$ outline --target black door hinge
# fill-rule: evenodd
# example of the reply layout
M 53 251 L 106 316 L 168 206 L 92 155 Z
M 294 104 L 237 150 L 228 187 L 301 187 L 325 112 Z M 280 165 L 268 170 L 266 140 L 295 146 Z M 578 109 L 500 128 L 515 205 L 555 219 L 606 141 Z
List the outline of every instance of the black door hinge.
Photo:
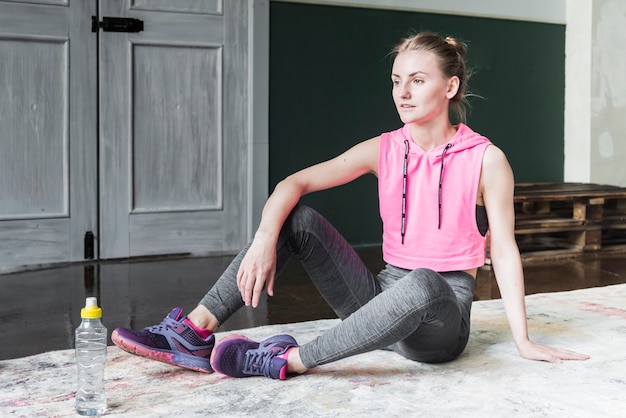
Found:
M 95 237 L 92 231 L 88 231 L 85 233 L 84 242 L 84 258 L 87 259 L 94 259 L 95 253 Z
M 144 30 L 144 21 L 135 18 L 115 17 L 104 17 L 99 22 L 97 16 L 92 16 L 92 32 L 97 32 L 99 28 L 106 32 L 119 32 L 136 33 Z

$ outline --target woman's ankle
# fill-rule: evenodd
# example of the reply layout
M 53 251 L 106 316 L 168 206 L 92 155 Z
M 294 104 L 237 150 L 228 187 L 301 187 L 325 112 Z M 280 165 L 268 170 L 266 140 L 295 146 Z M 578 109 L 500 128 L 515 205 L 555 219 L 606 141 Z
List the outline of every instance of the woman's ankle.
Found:
M 285 357 L 287 360 L 287 371 L 290 373 L 295 373 L 300 374 L 305 373 L 309 368 L 305 367 L 300 358 L 299 351 L 299 347 L 293 347 L 285 352 Z
M 198 305 L 196 308 L 187 315 L 187 319 L 193 323 L 197 328 L 203 329 L 207 329 L 213 332 L 218 328 L 219 324 L 216 318 L 207 308 L 202 305 Z

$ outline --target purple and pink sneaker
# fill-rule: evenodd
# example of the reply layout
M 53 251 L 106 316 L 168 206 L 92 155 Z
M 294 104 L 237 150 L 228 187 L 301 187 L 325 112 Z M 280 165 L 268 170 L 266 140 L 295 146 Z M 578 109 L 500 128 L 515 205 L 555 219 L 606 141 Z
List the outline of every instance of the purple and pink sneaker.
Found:
M 203 336 L 199 335 L 200 330 L 196 331 L 189 321 L 182 314 L 182 308 L 174 308 L 170 313 L 160 324 L 138 330 L 122 328 L 116 328 L 111 335 L 113 343 L 127 352 L 169 364 L 197 371 L 212 373 L 210 359 L 215 343 L 215 338 L 213 334 Z
M 274 379 L 286 380 L 287 371 L 287 350 L 298 346 L 296 340 L 291 336 L 283 334 L 271 337 L 258 343 L 242 335 L 231 335 L 220 340 L 216 346 L 211 357 L 211 364 L 214 370 L 229 376 L 238 378 L 254 376 L 264 376 Z

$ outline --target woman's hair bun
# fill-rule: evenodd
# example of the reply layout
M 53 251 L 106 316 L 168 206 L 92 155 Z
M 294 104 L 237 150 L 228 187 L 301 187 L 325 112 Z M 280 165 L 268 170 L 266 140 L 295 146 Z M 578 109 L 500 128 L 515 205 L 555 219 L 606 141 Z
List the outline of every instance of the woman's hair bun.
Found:
M 455 48 L 457 52 L 461 57 L 465 57 L 467 50 L 465 43 L 461 42 L 455 38 L 449 36 L 445 38 L 446 43 Z

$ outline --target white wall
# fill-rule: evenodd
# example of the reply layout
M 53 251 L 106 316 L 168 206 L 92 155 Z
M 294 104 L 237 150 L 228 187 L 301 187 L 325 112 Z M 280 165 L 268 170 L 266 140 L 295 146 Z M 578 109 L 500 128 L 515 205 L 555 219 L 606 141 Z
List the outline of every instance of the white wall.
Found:
M 626 2 L 622 0 L 593 0 L 591 65 L 591 131 L 590 135 L 591 181 L 597 183 L 607 183 L 626 186 Z
M 592 27 L 591 22 L 592 2 L 575 0 L 575 5 L 568 1 L 566 34 L 565 113 L 565 124 L 564 131 L 565 139 L 564 162 L 564 177 L 565 181 L 582 182 L 590 182 L 591 178 L 590 149 L 590 141 L 591 121 L 589 117 L 591 109 L 591 73 Z
M 565 158 L 564 177 L 566 181 L 577 181 L 626 186 L 626 2 L 622 0 L 568 0 L 567 7 L 566 51 L 566 103 L 565 126 Z

